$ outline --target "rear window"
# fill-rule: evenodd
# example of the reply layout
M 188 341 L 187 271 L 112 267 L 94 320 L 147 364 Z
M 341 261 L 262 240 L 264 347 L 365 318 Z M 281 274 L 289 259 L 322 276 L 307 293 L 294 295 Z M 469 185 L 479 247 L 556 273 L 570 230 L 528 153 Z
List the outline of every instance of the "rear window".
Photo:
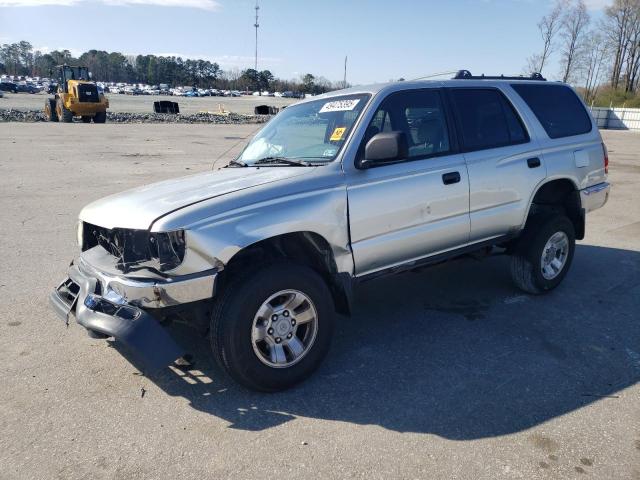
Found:
M 524 143 L 530 141 L 519 118 L 511 105 L 497 89 L 484 89 L 462 88 L 451 90 L 451 95 L 460 125 L 465 151 L 474 151 Z
M 554 139 L 589 133 L 592 128 L 591 119 L 575 93 L 569 88 L 563 85 L 511 84 L 512 88 L 521 96 L 531 109 L 545 130 L 549 137 Z

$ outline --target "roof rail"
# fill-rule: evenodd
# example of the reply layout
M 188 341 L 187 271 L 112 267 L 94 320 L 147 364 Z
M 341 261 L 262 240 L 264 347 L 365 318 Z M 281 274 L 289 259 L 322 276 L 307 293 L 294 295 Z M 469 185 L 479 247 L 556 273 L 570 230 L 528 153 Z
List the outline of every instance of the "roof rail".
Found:
M 536 72 L 532 73 L 528 76 L 521 75 L 519 76 L 506 76 L 502 75 L 498 76 L 486 76 L 483 74 L 480 76 L 473 76 L 470 71 L 466 70 L 459 70 L 453 78 L 454 79 L 480 79 L 503 80 L 528 80 L 547 81 L 540 73 Z

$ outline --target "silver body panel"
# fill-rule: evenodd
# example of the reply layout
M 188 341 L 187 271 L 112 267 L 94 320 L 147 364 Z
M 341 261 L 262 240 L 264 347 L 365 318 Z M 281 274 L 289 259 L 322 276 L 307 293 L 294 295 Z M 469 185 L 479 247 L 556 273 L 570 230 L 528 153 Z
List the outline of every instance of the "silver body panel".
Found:
M 347 93 L 371 93 L 371 99 L 350 133 L 342 150 L 332 163 L 317 167 L 264 167 L 230 168 L 150 185 L 102 199 L 84 208 L 79 219 L 99 226 L 144 229 L 157 232 L 185 229 L 187 251 L 183 262 L 170 275 L 186 275 L 223 267 L 242 249 L 267 238 L 294 232 L 312 232 L 324 238 L 331 247 L 339 272 L 360 276 L 492 238 L 516 233 L 523 228 L 534 194 L 546 182 L 561 178 L 570 180 L 579 191 L 607 181 L 602 162 L 601 137 L 594 122 L 590 133 L 551 141 L 528 107 L 506 81 L 474 80 L 454 80 L 443 82 L 406 82 L 349 89 L 313 98 L 329 98 Z M 451 87 L 496 87 L 506 95 L 522 118 L 529 133 L 530 143 L 409 162 L 362 170 L 355 168 L 355 159 L 366 129 L 377 107 L 387 95 L 400 90 Z M 589 211 L 603 205 L 609 186 L 604 190 L 581 195 Z M 454 185 L 443 185 L 441 175 L 451 171 L 458 171 L 462 180 Z M 528 168 L 527 158 L 540 158 L 540 168 Z

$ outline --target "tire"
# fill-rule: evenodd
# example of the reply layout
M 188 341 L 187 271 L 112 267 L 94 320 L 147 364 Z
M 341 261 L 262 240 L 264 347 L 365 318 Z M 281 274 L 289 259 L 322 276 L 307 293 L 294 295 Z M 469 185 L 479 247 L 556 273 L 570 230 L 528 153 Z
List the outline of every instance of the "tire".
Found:
M 46 119 L 49 121 L 54 122 L 58 122 L 58 117 L 56 109 L 56 100 L 54 99 L 46 99 L 45 102 L 45 110 L 44 108 Z
M 521 290 L 533 294 L 541 294 L 552 290 L 560 284 L 568 272 L 573 259 L 575 248 L 575 231 L 572 223 L 565 215 L 553 214 L 555 215 L 533 218 L 529 221 L 522 236 L 518 241 L 511 259 L 511 275 L 514 282 Z M 566 248 L 558 248 L 559 245 L 566 245 Z M 549 246 L 553 247 L 549 251 L 545 248 Z M 543 254 L 546 258 L 543 262 Z
M 95 124 L 101 123 L 104 124 L 106 121 L 106 111 L 102 111 L 104 112 L 97 112 L 93 118 Z
M 82 116 L 81 119 L 83 123 L 90 123 L 92 118 L 93 117 L 87 116 Z
M 333 330 L 335 311 L 331 295 L 323 279 L 308 267 L 281 262 L 239 275 L 228 283 L 215 302 L 210 325 L 210 339 L 214 357 L 218 363 L 235 381 L 252 390 L 271 392 L 287 389 L 307 378 L 318 368 L 329 348 Z M 295 303 L 304 297 L 308 300 L 291 309 L 288 316 L 286 307 L 280 309 L 279 304 L 289 301 Z M 265 339 L 256 341 L 254 335 L 254 325 L 262 329 Z M 272 311 L 264 307 L 269 299 L 276 308 Z M 272 356 L 278 347 L 280 356 Z M 289 322 L 298 326 L 288 327 Z M 260 309 L 265 315 L 257 315 Z M 307 320 L 315 314 L 315 320 Z M 279 318 L 273 323 L 274 316 Z M 296 324 L 296 317 L 301 321 Z
M 65 123 L 71 123 L 73 119 L 73 113 L 65 107 L 63 101 L 62 103 L 62 99 L 58 98 L 57 103 L 57 115 L 60 121 L 61 121 Z

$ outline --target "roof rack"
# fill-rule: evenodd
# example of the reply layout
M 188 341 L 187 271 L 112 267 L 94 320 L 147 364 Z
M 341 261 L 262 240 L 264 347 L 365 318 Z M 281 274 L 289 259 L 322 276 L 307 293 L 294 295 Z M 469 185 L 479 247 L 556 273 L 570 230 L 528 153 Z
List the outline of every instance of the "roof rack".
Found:
M 480 76 L 473 76 L 470 71 L 466 70 L 459 70 L 453 78 L 454 79 L 480 79 L 503 80 L 528 80 L 547 81 L 540 73 L 536 72 L 532 73 L 528 76 L 521 75 L 519 76 L 507 76 L 503 75 L 497 76 L 486 76 L 483 74 Z

